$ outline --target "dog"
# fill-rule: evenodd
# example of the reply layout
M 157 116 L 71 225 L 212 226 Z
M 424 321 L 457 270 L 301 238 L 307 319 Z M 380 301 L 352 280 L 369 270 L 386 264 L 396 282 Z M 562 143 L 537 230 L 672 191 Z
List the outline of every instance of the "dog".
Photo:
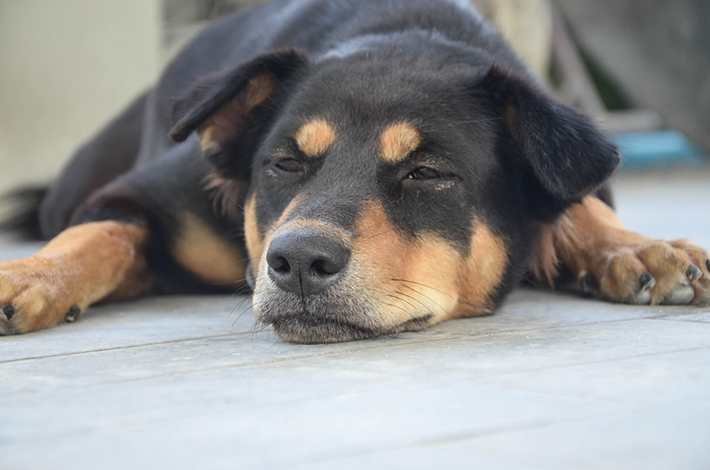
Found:
M 33 257 L 0 263 L 0 330 L 4 335 L 30 332 L 77 319 L 89 305 L 153 294 L 225 292 L 251 287 L 255 317 L 287 341 L 298 343 L 339 342 L 425 328 L 445 320 L 491 314 L 511 290 L 525 278 L 553 287 L 571 283 L 582 291 L 610 301 L 643 304 L 705 304 L 710 298 L 709 253 L 689 241 L 656 241 L 626 230 L 615 214 L 607 181 L 621 160 L 619 154 L 587 117 L 554 101 L 482 16 L 465 0 L 278 0 L 215 22 L 190 43 L 167 68 L 157 84 L 76 153 L 58 180 L 37 198 L 29 219 L 50 242 Z

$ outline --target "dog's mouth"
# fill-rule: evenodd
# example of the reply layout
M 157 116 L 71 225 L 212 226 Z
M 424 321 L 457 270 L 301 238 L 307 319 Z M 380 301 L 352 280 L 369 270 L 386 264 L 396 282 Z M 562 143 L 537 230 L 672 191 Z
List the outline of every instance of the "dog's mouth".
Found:
M 304 312 L 297 315 L 287 316 L 271 321 L 270 324 L 279 337 L 286 341 L 301 344 L 318 344 L 342 342 L 367 339 L 409 331 L 419 331 L 425 328 L 432 316 L 431 314 L 408 320 L 394 327 L 370 327 L 359 325 L 351 321 L 338 318 L 330 318 L 317 316 Z
M 298 315 L 281 318 L 272 322 L 271 325 L 280 338 L 288 342 L 304 344 L 316 344 L 342 342 L 372 338 L 382 334 L 375 329 L 366 327 L 342 320 L 318 317 L 314 317 L 305 312 Z
M 303 297 L 275 289 L 257 289 L 254 298 L 254 311 L 257 318 L 263 324 L 270 325 L 281 339 L 289 342 L 303 344 L 333 343 L 367 339 L 409 331 L 421 331 L 429 325 L 434 315 L 429 311 L 414 312 L 407 318 L 398 317 L 394 318 L 372 297 L 364 294 L 360 289 L 346 292 L 340 289 L 331 289 L 325 295 Z

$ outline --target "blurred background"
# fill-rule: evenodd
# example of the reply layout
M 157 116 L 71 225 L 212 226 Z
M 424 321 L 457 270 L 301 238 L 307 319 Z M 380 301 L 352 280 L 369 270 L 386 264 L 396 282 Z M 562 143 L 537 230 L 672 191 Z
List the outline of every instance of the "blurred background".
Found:
M 506 37 L 519 54 L 562 101 L 579 107 L 596 118 L 623 149 L 625 169 L 663 168 L 704 164 L 710 145 L 710 0 L 472 0 Z M 0 192 L 27 183 L 43 183 L 56 176 L 75 148 L 94 133 L 141 91 L 150 86 L 179 48 L 211 20 L 261 2 L 258 0 L 0 0 Z

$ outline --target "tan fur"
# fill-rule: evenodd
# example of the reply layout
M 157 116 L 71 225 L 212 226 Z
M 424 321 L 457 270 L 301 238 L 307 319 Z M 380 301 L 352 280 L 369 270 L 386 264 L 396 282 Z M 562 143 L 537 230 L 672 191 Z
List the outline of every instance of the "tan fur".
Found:
M 181 217 L 181 228 L 172 250 L 173 255 L 179 264 L 205 281 L 214 284 L 226 284 L 244 281 L 245 277 L 246 264 L 243 251 L 227 241 L 211 227 L 194 215 L 189 213 L 184 213 Z
M 421 145 L 422 137 L 418 130 L 411 124 L 405 122 L 391 125 L 386 128 L 381 135 L 380 142 L 379 157 L 386 162 L 394 164 L 402 161 Z
M 257 194 L 255 190 L 249 198 L 245 206 L 245 220 L 244 225 L 247 250 L 252 263 L 253 275 L 258 276 L 260 269 L 260 261 L 264 256 L 266 248 L 274 236 L 274 231 L 283 226 L 302 199 L 301 195 L 297 196 L 291 201 L 278 220 L 274 225 L 266 230 L 266 235 L 263 235 L 258 225 L 256 214 L 256 200 Z
M 555 225 L 545 224 L 541 229 L 540 234 L 535 251 L 533 253 L 529 263 L 529 269 L 534 278 L 544 283 L 548 286 L 553 286 L 558 274 L 559 261 L 554 244 L 554 236 Z
M 481 221 L 474 221 L 474 232 L 470 244 L 470 253 L 459 272 L 458 283 L 461 300 L 459 307 L 453 316 L 473 316 L 489 314 L 493 313 L 494 294 L 502 283 L 508 263 L 508 244 L 504 239 L 494 233 L 490 227 Z
M 249 198 L 244 209 L 244 224 L 245 238 L 248 255 L 252 261 L 252 268 L 254 276 L 258 276 L 259 266 L 259 260 L 264 252 L 265 248 L 265 242 L 258 225 L 256 213 L 256 201 L 257 193 L 255 190 Z
M 667 295 L 680 286 L 690 282 L 685 273 L 692 262 L 706 274 L 704 251 L 692 243 L 685 241 L 666 242 L 652 239 L 626 230 L 614 211 L 596 197 L 588 196 L 581 203 L 573 206 L 555 223 L 543 227 L 540 242 L 531 264 L 531 272 L 539 280 L 551 283 L 559 277 L 558 268 L 561 263 L 576 276 L 577 282 L 588 274 L 592 276 L 603 296 L 621 303 L 639 290 L 639 278 L 648 270 L 657 283 L 651 290 L 651 303 L 656 304 L 662 302 Z M 695 288 L 698 302 L 710 296 L 710 287 L 706 275 L 701 279 L 691 283 Z
M 141 226 L 108 221 L 83 224 L 65 230 L 35 255 L 28 258 L 0 263 L 0 305 L 12 304 L 16 311 L 11 323 L 22 333 L 50 327 L 64 320 L 68 312 L 75 307 L 83 309 L 115 292 L 118 297 L 124 298 L 145 293 L 150 289 L 150 280 L 144 276 L 145 261 L 142 252 L 147 239 L 147 230 Z
M 227 141 L 234 137 L 235 129 L 241 129 L 246 125 L 249 114 L 254 108 L 271 99 L 271 95 L 275 92 L 277 85 L 273 77 L 267 74 L 260 74 L 251 79 L 245 90 L 216 112 L 198 129 L 198 133 L 203 151 L 207 151 L 223 142 Z
M 304 198 L 304 194 L 299 194 L 293 199 L 285 209 L 275 224 L 272 231 L 279 228 L 288 222 L 296 208 L 300 205 Z
M 373 202 L 364 211 L 358 226 L 359 236 L 354 244 L 353 255 L 362 272 L 359 277 L 367 279 L 371 284 L 364 289 L 371 294 L 372 301 L 381 304 L 382 320 L 393 326 L 429 314 L 433 316 L 426 324 L 433 324 L 453 318 L 492 314 L 494 295 L 503 279 L 508 261 L 508 245 L 485 224 L 477 220 L 471 242 L 470 254 L 465 260 L 450 243 L 433 233 L 423 233 L 412 239 L 407 239 L 391 225 L 381 205 Z
M 358 224 L 358 236 L 353 245 L 353 264 L 357 266 L 360 272 L 357 276 L 370 285 L 364 286 L 372 302 L 377 305 L 381 316 L 378 320 L 388 327 L 394 327 L 410 320 L 427 315 L 433 316 L 426 324 L 433 324 L 447 319 L 456 306 L 459 298 L 456 288 L 456 272 L 461 262 L 461 257 L 449 244 L 434 234 L 424 234 L 416 239 L 408 240 L 392 226 L 380 204 L 372 201 L 364 211 Z
M 300 150 L 307 156 L 313 158 L 318 157 L 324 154 L 333 146 L 336 141 L 336 132 L 332 125 L 322 119 L 315 119 L 303 125 L 296 134 L 295 139 Z
M 212 192 L 213 204 L 215 212 L 219 213 L 226 217 L 231 221 L 236 221 L 239 214 L 240 206 L 238 202 L 241 193 L 243 189 L 243 184 L 242 182 L 225 178 L 213 171 L 211 171 L 204 180 L 205 189 Z

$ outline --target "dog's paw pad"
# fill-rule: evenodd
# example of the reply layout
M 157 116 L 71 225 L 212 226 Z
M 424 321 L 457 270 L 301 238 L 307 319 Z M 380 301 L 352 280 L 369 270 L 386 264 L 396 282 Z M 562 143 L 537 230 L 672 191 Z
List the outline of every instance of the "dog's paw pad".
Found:
M 643 290 L 626 298 L 624 303 L 636 305 L 647 305 L 651 303 L 651 294 L 649 290 Z
M 691 303 L 695 296 L 695 291 L 692 286 L 688 285 L 681 285 L 675 289 L 669 294 L 664 298 L 661 304 L 668 305 L 686 305 Z

